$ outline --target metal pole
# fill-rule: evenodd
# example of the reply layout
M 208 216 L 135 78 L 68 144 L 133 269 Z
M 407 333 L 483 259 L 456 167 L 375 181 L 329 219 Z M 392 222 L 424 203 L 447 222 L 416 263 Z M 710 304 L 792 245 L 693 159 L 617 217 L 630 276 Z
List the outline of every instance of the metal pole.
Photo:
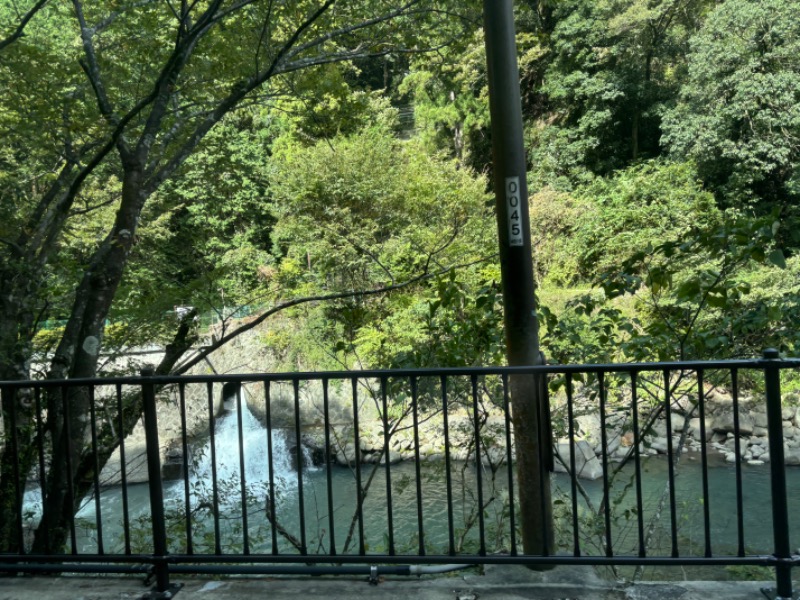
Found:
M 792 556 L 789 535 L 789 522 L 783 441 L 783 430 L 780 379 L 780 355 L 778 350 L 770 348 L 763 351 L 770 457 L 771 484 L 774 542 L 774 556 L 776 560 L 776 591 L 763 590 L 769 598 L 791 600 L 793 596 L 791 574 L 791 562 Z
M 523 142 L 522 117 L 512 0 L 484 0 L 484 24 L 489 86 L 495 193 L 503 294 L 507 358 L 511 366 L 540 364 L 540 357 L 531 248 L 526 177 L 526 160 Z M 515 439 L 523 548 L 526 554 L 548 555 L 552 553 L 553 528 L 549 473 L 545 470 L 551 439 L 541 439 L 540 432 L 548 430 L 541 421 L 545 418 L 541 397 L 533 377 L 513 376 L 510 380 Z
M 146 379 L 155 375 L 152 368 L 141 369 L 141 376 L 145 378 L 142 384 L 142 391 L 144 410 L 144 423 L 146 439 L 146 447 L 152 526 L 154 561 L 154 565 L 156 581 L 156 591 L 161 598 L 171 598 L 169 578 L 169 570 L 166 560 L 168 552 L 161 473 L 160 450 L 156 406 L 155 385 Z

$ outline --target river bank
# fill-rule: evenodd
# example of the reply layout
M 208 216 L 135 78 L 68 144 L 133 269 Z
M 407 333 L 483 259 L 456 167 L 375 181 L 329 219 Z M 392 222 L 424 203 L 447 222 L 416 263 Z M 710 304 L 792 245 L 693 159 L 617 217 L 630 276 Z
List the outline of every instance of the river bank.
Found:
M 188 443 L 198 443 L 209 435 L 209 424 L 236 405 L 233 400 L 240 397 L 260 422 L 267 425 L 267 396 L 269 400 L 269 421 L 272 427 L 292 430 L 299 421 L 304 452 L 320 465 L 327 460 L 351 467 L 357 459 L 364 463 L 413 461 L 436 462 L 449 458 L 456 461 L 475 461 L 475 412 L 467 381 L 450 391 L 447 415 L 443 413 L 435 381 L 420 389 L 416 429 L 410 390 L 396 385 L 389 391 L 385 424 L 379 381 L 360 380 L 355 403 L 352 389 L 343 382 L 330 382 L 326 406 L 321 382 L 306 382 L 295 391 L 291 383 L 275 383 L 267 390 L 260 381 L 241 386 L 187 385 L 182 396 L 175 386 L 160 393 L 158 407 L 159 434 L 165 478 L 172 479 L 182 474 L 184 429 Z M 662 392 L 655 388 L 648 399 L 643 381 L 638 411 L 640 456 L 667 454 L 670 445 L 690 455 L 699 454 L 704 441 L 707 452 L 722 455 L 727 462 L 736 462 L 737 440 L 741 461 L 757 467 L 770 462 L 766 412 L 763 394 L 741 394 L 735 420 L 733 395 L 721 385 L 704 384 L 705 410 L 704 428 L 700 423 L 696 378 L 684 374 L 680 380 L 673 380 L 668 423 Z M 610 387 L 607 396 L 604 447 L 597 391 L 591 384 L 576 384 L 573 399 L 573 425 L 576 471 L 583 480 L 601 477 L 604 450 L 611 461 L 621 461 L 633 455 L 634 434 L 629 391 Z M 275 362 L 257 329 L 241 336 L 194 370 L 192 374 L 257 373 L 274 371 Z M 506 428 L 513 435 L 513 423 L 507 424 L 496 379 L 482 383 L 477 412 L 482 464 L 491 465 L 508 460 Z M 563 387 L 550 393 L 556 471 L 571 463 L 566 395 Z M 800 399 L 795 393 L 784 394 L 783 425 L 785 464 L 800 466 Z M 125 441 L 126 476 L 129 482 L 147 481 L 144 431 L 141 422 Z M 108 486 L 121 482 L 121 453 L 119 449 L 104 468 L 101 479 Z M 296 435 L 287 436 L 295 454 Z M 328 448 L 324 430 L 328 424 Z M 358 431 L 354 428 L 358 411 Z

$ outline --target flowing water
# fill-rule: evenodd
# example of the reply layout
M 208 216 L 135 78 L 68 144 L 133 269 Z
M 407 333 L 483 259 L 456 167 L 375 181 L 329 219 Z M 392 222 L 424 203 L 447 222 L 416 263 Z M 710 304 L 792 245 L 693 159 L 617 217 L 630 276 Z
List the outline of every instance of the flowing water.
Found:
M 361 465 L 362 485 L 372 478 L 359 520 L 354 470 L 331 465 L 332 498 L 328 498 L 328 467 L 293 468 L 289 437 L 284 430 L 273 430 L 269 446 L 268 433 L 243 403 L 241 414 L 241 434 L 237 410 L 227 412 L 216 421 L 214 435 L 191 449 L 189 480 L 164 483 L 170 551 L 202 553 L 241 553 L 246 541 L 250 552 L 272 552 L 274 543 L 281 553 L 296 553 L 303 540 L 309 553 L 331 551 L 332 540 L 337 553 L 357 553 L 362 529 L 366 553 L 385 553 L 392 543 L 399 554 L 419 552 L 417 480 L 413 464 L 403 463 L 391 466 L 389 487 L 385 466 Z M 703 556 L 703 503 L 709 505 L 712 548 L 714 555 L 733 555 L 738 547 L 735 466 L 714 460 L 709 471 L 709 498 L 703 499 L 699 454 L 683 456 L 675 483 L 678 547 L 682 556 Z M 424 525 L 424 544 L 428 553 L 447 553 L 451 535 L 457 551 L 476 551 L 479 546 L 479 522 L 477 518 L 477 476 L 474 465 L 454 462 L 451 472 L 451 512 L 447 502 L 448 493 L 443 463 L 424 465 L 420 478 L 421 512 Z M 744 539 L 747 553 L 770 553 L 772 542 L 769 466 L 742 466 Z M 643 518 L 650 554 L 668 554 L 671 543 L 669 502 L 658 508 L 666 493 L 668 462 L 659 456 L 643 460 Z M 638 529 L 633 465 L 624 467 L 611 484 L 612 539 L 616 554 L 636 554 Z M 482 469 L 485 534 L 488 552 L 510 550 L 507 474 L 503 467 L 494 475 Z M 603 520 L 593 515 L 603 498 L 602 480 L 580 482 L 585 492 L 578 505 L 581 550 L 587 554 L 602 554 Z M 151 546 L 148 484 L 128 485 L 129 542 L 132 552 L 148 552 Z M 125 552 L 122 489 L 112 486 L 100 493 L 104 552 Z M 559 549 L 571 552 L 573 540 L 570 482 L 565 474 L 552 475 Z M 89 498 L 75 520 L 79 534 L 79 552 L 92 553 L 99 551 L 94 499 Z M 793 548 L 800 542 L 800 469 L 787 469 Z M 37 489 L 26 493 L 28 517 L 36 522 L 40 508 Z M 274 488 L 275 521 L 269 520 L 270 490 Z M 243 507 L 248 521 L 245 536 Z M 329 517 L 329 505 L 333 505 L 333 521 Z M 304 512 L 299 511 L 302 490 Z M 388 536 L 391 515 L 393 537 Z M 270 485 L 270 459 L 273 471 Z M 390 492 L 392 511 L 388 510 Z

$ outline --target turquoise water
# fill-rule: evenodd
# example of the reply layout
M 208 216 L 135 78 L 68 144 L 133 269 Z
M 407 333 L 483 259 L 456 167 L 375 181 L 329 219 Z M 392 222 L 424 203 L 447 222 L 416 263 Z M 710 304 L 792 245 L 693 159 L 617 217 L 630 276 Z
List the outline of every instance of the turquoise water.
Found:
M 333 540 L 336 553 L 359 553 L 358 534 L 362 528 L 366 553 L 386 553 L 393 542 L 396 553 L 416 554 L 419 549 L 416 471 L 411 463 L 391 465 L 392 527 L 390 532 L 385 466 L 362 465 L 362 485 L 367 488 L 360 522 L 356 512 L 358 500 L 354 471 L 338 466 L 331 466 L 333 527 L 331 531 L 326 467 L 307 468 L 299 478 L 292 468 L 284 432 L 273 431 L 273 447 L 267 452 L 266 430 L 244 409 L 241 422 L 245 469 L 245 503 L 242 499 L 238 423 L 234 412 L 216 421 L 215 446 L 218 485 L 216 521 L 210 471 L 210 440 L 194 448 L 188 504 L 182 481 L 164 484 L 171 552 L 186 553 L 190 536 L 193 553 L 214 553 L 218 544 L 223 553 L 238 554 L 244 549 L 243 505 L 248 518 L 247 541 L 251 553 L 272 553 L 273 525 L 266 516 L 269 493 L 268 463 L 273 458 L 276 514 L 275 539 L 280 553 L 296 554 L 304 538 L 308 553 L 328 553 Z M 677 545 L 681 556 L 703 556 L 703 505 L 709 506 L 713 555 L 736 555 L 737 533 L 735 467 L 713 457 L 709 474 L 709 497 L 703 498 L 699 453 L 682 457 L 676 476 Z M 420 479 L 425 552 L 448 553 L 451 533 L 456 552 L 473 553 L 478 550 L 480 521 L 477 510 L 477 473 L 473 464 L 453 463 L 451 471 L 452 517 L 448 510 L 444 463 L 423 466 Z M 769 465 L 757 466 L 742 465 L 745 551 L 749 554 L 771 553 L 772 543 Z M 668 555 L 672 544 L 668 501 L 657 520 L 658 508 L 666 489 L 668 462 L 661 456 L 642 460 L 643 519 L 646 532 L 655 523 L 648 546 L 648 555 Z M 504 465 L 493 475 L 486 467 L 482 471 L 486 549 L 489 553 L 510 551 L 512 538 L 507 477 Z M 631 462 L 612 480 L 610 496 L 613 547 L 616 555 L 636 555 L 638 538 L 634 470 Z M 580 482 L 587 497 L 578 496 L 581 553 L 603 555 L 604 519 L 596 514 L 603 497 L 602 479 Z M 128 485 L 131 552 L 151 552 L 148 484 Z M 108 553 L 125 552 L 121 488 L 113 487 L 103 490 L 100 501 L 103 526 L 103 550 Z M 572 508 L 569 478 L 563 474 L 551 475 L 559 551 L 573 551 Z M 89 499 L 77 519 L 80 553 L 99 552 L 94 501 Z M 787 468 L 792 547 L 800 544 L 800 468 Z M 300 484 L 304 499 L 304 532 L 300 525 Z M 36 493 L 28 495 L 29 506 L 36 507 Z M 186 508 L 188 505 L 191 536 L 187 535 Z

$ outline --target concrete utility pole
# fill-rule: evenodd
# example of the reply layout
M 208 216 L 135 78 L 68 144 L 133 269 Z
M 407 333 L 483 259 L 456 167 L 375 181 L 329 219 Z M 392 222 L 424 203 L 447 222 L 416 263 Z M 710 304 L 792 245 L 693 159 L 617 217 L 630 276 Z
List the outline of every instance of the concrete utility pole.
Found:
M 512 0 L 484 0 L 484 23 L 489 85 L 495 192 L 503 294 L 507 360 L 511 366 L 527 366 L 541 364 L 532 261 L 521 107 Z M 549 433 L 547 409 L 538 377 L 514 376 L 510 380 L 512 412 L 514 427 L 523 548 L 526 554 L 544 555 L 553 553 L 553 525 L 548 462 L 551 442 Z

